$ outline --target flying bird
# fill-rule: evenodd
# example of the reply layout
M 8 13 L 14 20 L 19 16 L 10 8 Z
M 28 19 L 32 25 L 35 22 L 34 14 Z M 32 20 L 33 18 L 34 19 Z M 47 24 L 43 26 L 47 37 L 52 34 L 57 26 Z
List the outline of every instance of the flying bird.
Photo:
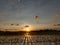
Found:
M 39 23 L 40 17 L 38 16 L 34 16 L 36 22 Z

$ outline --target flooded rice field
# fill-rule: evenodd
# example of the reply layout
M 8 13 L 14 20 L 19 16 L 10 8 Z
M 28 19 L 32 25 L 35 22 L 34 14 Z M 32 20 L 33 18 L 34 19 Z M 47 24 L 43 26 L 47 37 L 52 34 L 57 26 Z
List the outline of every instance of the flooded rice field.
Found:
M 60 35 L 34 35 L 24 34 L 26 35 L 22 35 L 10 36 L 0 36 L 0 45 L 60 45 Z

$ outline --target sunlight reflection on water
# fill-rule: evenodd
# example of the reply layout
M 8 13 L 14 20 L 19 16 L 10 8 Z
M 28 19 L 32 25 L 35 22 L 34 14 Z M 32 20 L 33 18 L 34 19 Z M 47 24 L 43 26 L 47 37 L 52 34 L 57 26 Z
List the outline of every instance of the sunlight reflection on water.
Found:
M 60 45 L 60 36 L 58 35 L 31 35 L 28 33 L 24 34 L 26 35 L 22 35 L 10 36 L 0 36 L 0 45 Z

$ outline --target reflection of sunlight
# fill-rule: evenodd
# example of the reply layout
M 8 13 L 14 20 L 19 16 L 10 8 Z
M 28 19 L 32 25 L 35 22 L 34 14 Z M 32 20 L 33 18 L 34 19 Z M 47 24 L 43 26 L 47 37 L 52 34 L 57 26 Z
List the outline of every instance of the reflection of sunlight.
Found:
M 25 37 L 30 38 L 31 38 L 31 34 L 30 36 L 28 32 L 27 34 L 26 32 Z
M 32 43 L 33 41 L 32 34 L 31 36 L 29 32 L 28 32 L 24 35 L 25 43 L 29 44 L 30 45 L 34 44 Z M 29 42 L 30 43 L 28 43 L 28 42 Z

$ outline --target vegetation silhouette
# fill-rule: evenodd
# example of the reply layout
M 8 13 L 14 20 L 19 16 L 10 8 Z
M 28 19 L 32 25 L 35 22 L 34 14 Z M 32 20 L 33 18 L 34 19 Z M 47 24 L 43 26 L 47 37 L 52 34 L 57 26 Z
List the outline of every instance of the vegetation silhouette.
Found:
M 7 36 L 18 35 L 24 35 L 25 33 L 29 33 L 31 35 L 60 35 L 60 30 L 54 30 L 50 29 L 46 29 L 44 30 L 37 30 L 28 32 L 24 31 L 17 31 L 13 32 L 7 31 L 0 31 L 0 36 L 5 36 L 3 35 Z

